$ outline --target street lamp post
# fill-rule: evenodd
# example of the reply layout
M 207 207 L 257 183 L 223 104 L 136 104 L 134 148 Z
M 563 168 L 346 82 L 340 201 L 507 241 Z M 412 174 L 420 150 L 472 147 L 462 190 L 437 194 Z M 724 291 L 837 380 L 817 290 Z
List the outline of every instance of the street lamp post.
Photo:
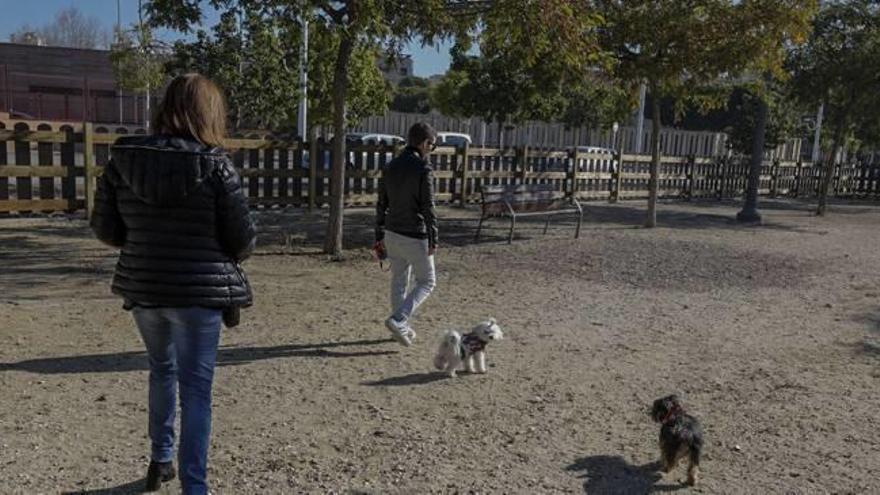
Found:
M 300 66 L 299 75 L 300 97 L 297 119 L 297 125 L 299 134 L 304 141 L 307 139 L 307 113 L 308 109 L 307 90 L 307 84 L 308 78 L 307 74 L 308 54 L 308 21 L 303 12 L 302 17 L 302 41 L 300 49 Z

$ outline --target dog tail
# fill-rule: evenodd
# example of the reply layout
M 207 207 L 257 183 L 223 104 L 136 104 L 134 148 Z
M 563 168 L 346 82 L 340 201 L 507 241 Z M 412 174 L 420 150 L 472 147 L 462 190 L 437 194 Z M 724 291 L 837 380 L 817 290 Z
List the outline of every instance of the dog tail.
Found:
M 445 347 L 458 348 L 461 342 L 462 337 L 460 333 L 454 330 L 447 330 L 444 335 L 442 345 Z
M 460 355 L 460 345 L 462 340 L 462 336 L 458 331 L 452 330 L 447 330 L 444 334 L 443 339 L 441 345 L 447 352 L 451 352 L 456 355 Z
M 437 353 L 434 359 L 435 368 L 441 370 L 445 368 L 452 356 L 460 357 L 460 351 L 461 335 L 456 330 L 449 330 L 444 333 Z

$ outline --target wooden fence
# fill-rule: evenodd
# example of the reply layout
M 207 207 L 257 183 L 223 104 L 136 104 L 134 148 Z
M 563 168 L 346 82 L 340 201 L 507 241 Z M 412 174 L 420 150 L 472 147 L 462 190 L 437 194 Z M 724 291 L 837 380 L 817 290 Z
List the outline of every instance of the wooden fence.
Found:
M 615 201 L 648 197 L 650 155 L 584 153 L 572 150 L 516 148 L 438 148 L 432 157 L 437 202 L 459 204 L 477 201 L 481 185 L 548 183 L 576 199 Z M 121 135 L 145 132 L 140 128 L 94 126 L 90 124 L 17 122 L 0 121 L 0 213 L 91 210 L 95 180 L 109 159 L 109 146 Z M 320 140 L 313 143 L 252 137 L 229 139 L 232 161 L 240 171 L 247 196 L 253 206 L 281 206 L 322 207 L 329 199 L 331 144 Z M 659 185 L 661 198 L 730 198 L 742 195 L 747 181 L 747 162 L 737 157 L 662 157 Z M 373 145 L 350 147 L 346 152 L 346 205 L 373 205 L 381 169 L 395 155 L 396 149 Z M 761 195 L 803 197 L 816 194 L 822 171 L 811 164 L 775 158 L 764 162 L 760 187 Z M 848 164 L 837 168 L 831 187 L 837 196 L 880 198 L 880 165 Z

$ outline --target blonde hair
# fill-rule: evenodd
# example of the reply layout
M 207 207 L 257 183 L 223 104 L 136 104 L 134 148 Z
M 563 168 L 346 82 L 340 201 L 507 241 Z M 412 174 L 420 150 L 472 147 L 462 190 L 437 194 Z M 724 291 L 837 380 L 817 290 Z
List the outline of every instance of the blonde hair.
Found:
M 189 73 L 174 78 L 169 85 L 153 121 L 153 133 L 193 139 L 207 146 L 222 147 L 226 136 L 226 122 L 227 116 L 225 98 L 219 87 L 209 79 L 197 73 Z

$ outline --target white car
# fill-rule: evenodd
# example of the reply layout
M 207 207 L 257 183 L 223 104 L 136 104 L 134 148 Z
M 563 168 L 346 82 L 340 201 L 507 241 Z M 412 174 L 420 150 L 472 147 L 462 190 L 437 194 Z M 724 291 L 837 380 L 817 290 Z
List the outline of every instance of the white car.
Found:
M 405 139 L 399 136 L 395 135 L 376 133 L 348 133 L 346 136 L 346 145 L 372 145 L 383 144 L 389 146 L 393 146 L 397 144 L 404 145 Z M 330 170 L 331 166 L 331 154 L 329 150 L 325 150 L 323 154 L 324 169 Z M 303 151 L 302 168 L 309 168 L 309 150 Z M 354 167 L 354 152 L 349 152 L 346 162 L 348 167 Z M 392 154 L 388 153 L 385 160 L 391 161 Z M 362 156 L 366 163 L 366 151 Z
M 437 137 L 437 146 L 461 147 L 467 144 L 468 146 L 472 145 L 472 139 L 469 134 L 453 132 L 447 132 L 438 132 Z
M 613 149 L 604 147 L 590 146 L 578 146 L 576 150 L 580 153 L 608 154 L 614 155 L 615 151 Z
M 598 170 L 611 171 L 616 167 L 615 152 L 612 148 L 593 146 L 579 146 L 576 148 L 578 153 L 588 153 L 594 156 L 600 155 L 596 157 L 585 158 L 578 158 L 578 170 L 589 170 L 600 171 Z
M 373 133 L 350 133 L 346 135 L 346 143 L 369 144 L 383 144 L 391 146 L 398 144 L 405 144 L 405 139 L 400 136 L 387 134 Z

